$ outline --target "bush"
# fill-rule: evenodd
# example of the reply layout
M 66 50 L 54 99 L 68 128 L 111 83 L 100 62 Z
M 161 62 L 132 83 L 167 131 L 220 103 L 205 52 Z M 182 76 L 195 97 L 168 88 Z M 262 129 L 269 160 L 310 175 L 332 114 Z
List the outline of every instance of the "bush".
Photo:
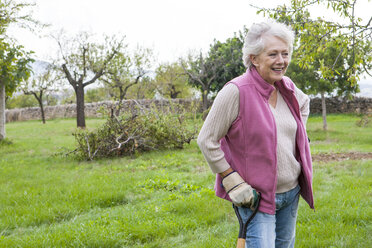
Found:
M 189 142 L 195 138 L 197 128 L 190 128 L 187 124 L 187 113 L 178 106 L 177 113 L 171 109 L 166 112 L 160 111 L 153 107 L 149 109 L 138 109 L 129 114 L 127 113 L 117 117 L 114 115 L 108 118 L 105 124 L 101 127 L 94 131 L 78 130 L 73 134 L 77 143 L 77 147 L 72 153 L 76 154 L 81 159 L 92 160 L 96 158 L 100 158 L 132 155 L 137 152 L 143 152 L 147 151 L 174 148 L 182 149 L 184 144 Z
M 360 121 L 359 119 L 356 123 L 356 125 L 359 127 L 366 127 L 370 125 L 372 121 L 372 115 L 362 115 Z

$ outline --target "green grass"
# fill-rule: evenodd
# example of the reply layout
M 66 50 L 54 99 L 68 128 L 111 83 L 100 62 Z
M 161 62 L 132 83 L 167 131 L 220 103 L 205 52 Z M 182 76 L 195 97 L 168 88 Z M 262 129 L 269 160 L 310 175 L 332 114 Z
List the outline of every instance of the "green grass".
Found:
M 238 230 L 237 221 L 230 203 L 215 197 L 213 190 L 214 178 L 195 142 L 181 150 L 157 151 L 131 157 L 101 160 L 92 162 L 80 162 L 70 157 L 54 156 L 63 147 L 71 148 L 75 145 L 72 133 L 75 129 L 76 121 L 71 119 L 49 121 L 44 125 L 37 121 L 7 123 L 7 141 L 0 144 L 0 247 L 212 247 L 235 247 Z M 316 211 L 311 210 L 302 199 L 300 206 L 297 227 L 296 247 L 372 247 L 370 236 L 372 235 L 372 160 L 355 160 L 338 162 L 314 163 L 314 184 Z M 313 153 L 359 151 L 372 152 L 372 127 L 360 128 L 354 124 L 360 117 L 347 115 L 332 115 L 328 117 L 330 131 L 326 133 L 320 129 L 322 125 L 321 117 L 313 117 L 309 119 L 308 129 Z M 94 128 L 103 123 L 102 119 L 87 119 L 88 128 Z
M 355 115 L 327 115 L 328 130 L 327 132 L 323 132 L 323 124 L 321 116 L 315 116 L 310 118 L 307 125 L 308 133 L 311 142 L 312 154 L 331 152 L 335 153 L 356 151 L 365 152 L 372 152 L 372 125 L 365 127 L 357 127 L 356 122 L 362 118 Z

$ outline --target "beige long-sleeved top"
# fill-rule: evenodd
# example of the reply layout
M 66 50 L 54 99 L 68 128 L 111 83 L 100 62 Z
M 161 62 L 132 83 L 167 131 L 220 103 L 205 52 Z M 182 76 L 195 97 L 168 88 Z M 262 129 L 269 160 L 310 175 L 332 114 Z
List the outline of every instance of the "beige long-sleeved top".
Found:
M 199 146 L 211 169 L 215 173 L 220 173 L 227 170 L 230 166 L 226 160 L 220 146 L 219 140 L 226 135 L 233 121 L 237 118 L 239 110 L 239 91 L 236 85 L 232 84 L 228 84 L 219 92 L 204 123 L 197 140 Z M 277 131 L 277 170 L 278 174 L 277 187 L 276 193 L 285 192 L 295 187 L 298 182 L 298 177 L 301 171 L 301 167 L 295 157 L 295 138 L 297 127 L 296 123 L 287 105 L 278 91 L 277 103 L 275 108 L 270 107 L 276 123 Z M 300 106 L 300 110 L 304 124 L 306 124 L 309 113 L 309 97 L 295 86 L 295 94 Z

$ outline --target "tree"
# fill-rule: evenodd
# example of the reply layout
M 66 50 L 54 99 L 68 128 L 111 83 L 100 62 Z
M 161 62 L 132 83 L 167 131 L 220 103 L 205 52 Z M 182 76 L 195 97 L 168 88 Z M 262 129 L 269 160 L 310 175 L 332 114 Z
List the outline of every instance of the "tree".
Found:
M 221 61 L 222 66 L 217 68 L 217 75 L 212 86 L 212 91 L 217 91 L 221 90 L 226 83 L 232 79 L 240 75 L 246 71 L 246 69 L 243 63 L 242 56 L 243 56 L 242 49 L 244 42 L 244 37 L 247 32 L 247 28 L 243 28 L 243 32 L 241 31 L 237 34 L 235 33 L 233 37 L 228 39 L 224 42 L 214 40 L 214 43 L 210 47 L 208 60 L 217 60 Z
M 6 31 L 10 24 L 17 24 L 22 27 L 26 27 L 31 28 L 32 25 L 38 25 L 39 23 L 31 18 L 31 14 L 27 12 L 22 15 L 19 14 L 21 10 L 27 10 L 27 7 L 33 6 L 34 4 L 20 2 L 16 3 L 10 0 L 0 0 L 0 141 L 6 137 L 5 128 L 5 100 L 6 96 L 11 96 L 21 81 L 29 77 L 30 69 L 28 63 L 32 61 L 30 52 L 24 51 L 23 47 L 16 44 L 17 43 L 7 36 Z
M 176 98 L 188 97 L 191 95 L 190 91 L 190 87 L 188 84 L 188 77 L 185 73 L 182 67 L 177 63 L 164 63 L 159 65 L 155 71 L 156 75 L 154 84 L 155 82 L 156 89 L 163 97 L 175 99 Z
M 32 60 L 30 57 L 30 53 L 23 51 L 22 46 L 12 45 L 0 40 L 0 141 L 6 137 L 5 128 L 5 95 L 11 96 L 16 89 L 20 82 L 28 78 L 31 70 L 29 64 Z
M 92 36 L 86 32 L 81 32 L 71 39 L 68 39 L 61 34 L 57 37 L 54 37 L 59 45 L 61 58 L 59 60 L 61 65 L 60 67 L 62 72 L 75 91 L 76 99 L 77 126 L 81 128 L 85 128 L 84 99 L 84 89 L 85 87 L 94 83 L 107 72 L 107 67 L 110 62 L 121 50 L 124 47 L 123 38 L 119 39 L 115 37 L 106 37 L 105 42 L 101 44 L 94 41 Z
M 194 56 L 190 54 L 186 60 L 181 60 L 180 63 L 183 69 L 188 76 L 190 84 L 195 86 L 201 90 L 202 96 L 202 109 L 204 113 L 209 107 L 209 103 L 208 96 L 212 89 L 212 85 L 214 81 L 218 75 L 218 68 L 223 66 L 222 62 L 217 59 L 212 60 L 204 57 L 201 51 L 198 56 Z
M 110 90 L 112 97 L 119 102 L 116 111 L 116 115 L 119 115 L 123 100 L 125 99 L 129 88 L 139 83 L 149 73 L 152 59 L 153 55 L 151 50 L 147 48 L 137 47 L 135 51 L 130 54 L 123 51 L 117 54 L 115 58 L 111 60 L 107 68 L 107 72 L 102 78 L 102 80 Z
M 45 124 L 44 101 L 43 97 L 54 90 L 52 88 L 58 80 L 56 73 L 51 64 L 45 64 L 42 72 L 37 74 L 34 72 L 33 76 L 26 80 L 21 83 L 21 89 L 25 95 L 30 95 L 34 96 L 37 101 L 40 108 L 42 122 Z
M 318 83 L 318 86 L 312 88 L 317 90 L 322 95 L 323 115 L 324 128 L 326 131 L 326 113 L 324 92 L 336 90 L 341 95 L 347 95 L 358 90 L 357 83 L 361 74 L 365 72 L 370 75 L 369 71 L 372 67 L 372 56 L 365 56 L 371 49 L 372 27 L 372 16 L 364 25 L 362 19 L 357 17 L 355 11 L 357 0 L 320 0 L 316 1 L 306 0 L 291 0 L 291 5 L 289 8 L 284 5 L 278 7 L 274 9 L 269 9 L 259 8 L 258 13 L 268 14 L 272 18 L 285 23 L 291 25 L 296 34 L 296 39 L 295 46 L 296 54 L 294 57 L 295 62 L 302 68 L 309 68 L 317 71 L 321 79 Z M 319 17 L 315 19 L 311 18 L 308 8 L 317 4 L 324 5 L 346 20 L 345 24 L 324 19 Z

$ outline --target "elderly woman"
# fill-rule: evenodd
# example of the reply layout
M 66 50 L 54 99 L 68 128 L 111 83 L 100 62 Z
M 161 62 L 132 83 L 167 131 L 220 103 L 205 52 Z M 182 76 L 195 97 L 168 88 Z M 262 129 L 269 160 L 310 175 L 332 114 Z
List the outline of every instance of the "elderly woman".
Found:
M 238 208 L 239 212 L 243 219 L 247 220 L 251 214 L 257 200 L 257 192 L 261 193 L 261 199 L 257 214 L 248 226 L 247 231 L 246 246 L 251 247 L 294 247 L 295 237 L 295 230 L 299 196 L 303 197 L 310 207 L 314 208 L 312 189 L 312 164 L 308 140 L 305 127 L 309 112 L 309 97 L 298 89 L 290 79 L 284 75 L 289 64 L 293 48 L 294 34 L 286 25 L 274 22 L 252 24 L 245 39 L 243 50 L 243 60 L 247 70 L 244 74 L 228 82 L 218 94 L 199 134 L 197 142 L 212 171 L 217 174 L 215 187 L 216 195 L 222 198 L 233 202 Z

